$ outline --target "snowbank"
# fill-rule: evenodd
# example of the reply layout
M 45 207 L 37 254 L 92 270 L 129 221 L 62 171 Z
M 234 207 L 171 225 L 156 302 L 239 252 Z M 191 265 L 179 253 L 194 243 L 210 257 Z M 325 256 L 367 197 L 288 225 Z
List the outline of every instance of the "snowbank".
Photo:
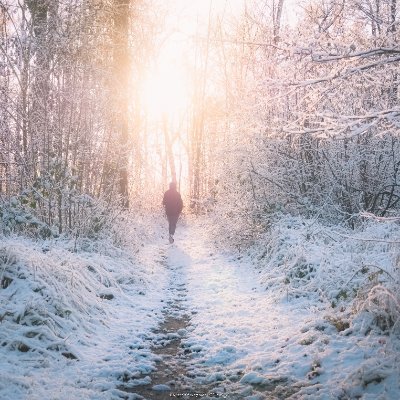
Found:
M 154 368 L 154 357 L 150 351 L 151 330 L 163 319 L 161 314 L 163 291 L 167 283 L 166 272 L 160 262 L 159 246 L 149 244 L 144 248 L 137 239 L 130 247 L 116 247 L 111 240 L 94 241 L 81 239 L 77 250 L 75 240 L 34 241 L 18 237 L 0 239 L 0 399 L 40 399 L 47 398 L 70 399 L 102 399 L 119 398 L 118 387 L 122 382 L 140 377 Z
M 296 301 L 300 298 L 308 299 L 310 305 L 322 310 L 330 310 L 336 319 L 337 317 L 353 319 L 363 313 L 367 319 L 372 321 L 368 328 L 400 334 L 400 239 L 399 224 L 394 222 L 386 223 L 369 222 L 355 232 L 338 227 L 326 227 L 313 220 L 307 220 L 300 218 L 287 217 L 274 224 L 269 232 L 254 246 L 248 250 L 247 256 L 260 272 L 260 280 L 269 295 L 276 301 Z

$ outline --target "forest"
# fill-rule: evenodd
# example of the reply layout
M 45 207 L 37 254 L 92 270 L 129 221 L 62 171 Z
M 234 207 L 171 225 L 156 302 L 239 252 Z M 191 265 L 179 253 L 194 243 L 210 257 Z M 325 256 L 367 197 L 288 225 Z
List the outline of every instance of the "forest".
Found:
M 179 347 L 191 349 L 185 373 L 166 363 L 175 375 L 190 376 L 179 387 L 214 398 L 249 399 L 280 398 L 303 399 L 399 398 L 400 304 L 400 69 L 400 2 L 389 0 L 0 0 L 0 349 L 1 357 L 0 398 L 170 399 L 171 384 L 153 384 L 153 394 L 133 389 L 157 382 L 156 349 L 164 332 L 156 330 L 173 315 L 179 323 Z M 171 181 L 176 182 L 185 207 L 178 224 L 176 246 L 167 246 L 162 196 Z M 241 303 L 255 345 L 241 349 L 241 338 L 217 324 L 207 330 L 206 311 L 230 327 L 224 315 L 240 320 L 234 312 L 234 293 L 245 293 Z M 124 346 L 110 333 L 110 342 L 101 342 L 100 349 L 114 349 L 115 366 L 105 367 L 91 353 L 97 335 L 105 335 L 106 326 L 118 326 L 119 335 L 135 336 L 133 355 L 124 368 Z M 285 364 L 271 367 L 269 357 L 282 361 L 283 355 L 264 356 L 271 345 L 258 340 L 272 337 L 273 329 L 258 312 L 273 308 L 283 332 L 278 341 L 291 334 Z M 181 284 L 186 289 L 187 304 L 177 317 L 165 306 L 167 299 L 176 305 Z M 73 362 L 77 374 L 87 377 L 87 382 L 78 382 L 72 372 L 61 379 L 54 371 L 54 363 L 65 363 L 65 371 Z M 343 349 L 343 358 L 324 360 L 321 348 Z M 304 353 L 311 354 L 305 372 L 300 367 L 290 372 Z M 63 396 L 50 381 L 75 388 Z M 294 317 L 292 322 L 281 322 L 280 307 Z M 214 303 L 211 281 L 217 286 L 224 280 Z M 216 311 L 221 298 L 227 301 L 225 313 Z M 226 349 L 217 338 L 231 340 L 233 350 Z M 126 314 L 138 317 L 130 328 Z M 363 356 L 353 350 L 358 344 L 364 349 Z M 359 359 L 372 360 L 358 369 Z M 342 377 L 336 367 L 345 364 Z
M 397 135 L 397 69 L 399 60 L 396 1 L 311 2 L 304 5 L 302 17 L 287 27 L 282 20 L 283 1 L 245 3 L 234 17 L 221 10 L 195 29 L 192 49 L 168 49 L 168 16 L 168 6 L 157 15 L 156 5 L 140 1 L 31 1 L 23 2 L 3 1 L 1 9 L 1 125 L 1 177 L 2 217 L 5 229 L 38 231 L 50 235 L 73 232 L 89 206 L 101 203 L 103 207 L 151 207 L 158 204 L 156 198 L 170 180 L 179 178 L 192 212 L 204 212 L 221 204 L 226 213 L 234 206 L 237 218 L 252 230 L 265 216 L 278 210 L 305 215 L 320 214 L 326 220 L 355 225 L 371 214 L 376 217 L 392 217 L 398 209 L 400 196 L 398 184 L 399 154 Z M 184 50 L 186 72 L 181 81 L 171 72 Z M 156 54 L 164 42 L 166 55 Z M 153 66 L 159 62 L 167 63 L 174 58 L 170 65 Z M 186 92 L 178 94 L 183 84 Z M 157 98 L 149 108 L 151 97 Z M 172 73 L 168 87 L 168 72 Z

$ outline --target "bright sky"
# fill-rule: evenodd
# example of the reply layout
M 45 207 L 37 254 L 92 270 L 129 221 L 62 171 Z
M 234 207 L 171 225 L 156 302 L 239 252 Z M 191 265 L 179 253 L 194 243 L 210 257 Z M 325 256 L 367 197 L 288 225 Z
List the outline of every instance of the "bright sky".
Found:
M 165 11 L 164 31 L 161 36 L 163 40 L 152 68 L 148 71 L 147 78 L 143 83 L 142 92 L 142 97 L 149 122 L 148 141 L 156 148 L 164 141 L 165 120 L 168 125 L 168 134 L 170 138 L 175 137 L 172 148 L 178 175 L 182 173 L 183 182 L 187 177 L 187 171 L 180 172 L 180 165 L 187 165 L 187 156 L 184 141 L 187 135 L 187 114 L 193 90 L 192 86 L 192 78 L 188 69 L 188 65 L 193 64 L 194 55 L 193 48 L 193 39 L 196 34 L 205 38 L 211 4 L 213 16 L 232 12 L 232 5 L 235 9 L 242 1 L 212 0 L 171 0 L 166 4 L 165 0 L 160 2 L 160 9 Z M 152 152 L 155 156 L 153 165 L 157 166 L 158 176 L 162 175 L 162 166 L 156 152 Z
M 170 115 L 183 112 L 186 103 L 190 94 L 187 88 L 188 84 L 187 72 L 184 67 L 187 60 L 187 55 L 193 45 L 192 38 L 198 34 L 201 38 L 206 36 L 209 14 L 214 18 L 218 17 L 228 22 L 231 16 L 239 15 L 244 9 L 246 0 L 170 0 L 167 5 L 163 0 L 159 6 L 165 9 L 166 14 L 164 38 L 163 43 L 160 47 L 154 70 L 149 71 L 149 76 L 143 88 L 146 107 L 153 118 L 166 113 Z M 298 3 L 294 0 L 284 0 L 284 18 L 294 22 L 299 8 Z M 260 1 L 260 5 L 265 4 L 265 0 Z M 248 5 L 253 1 L 247 0 Z M 273 1 L 269 0 L 267 4 Z

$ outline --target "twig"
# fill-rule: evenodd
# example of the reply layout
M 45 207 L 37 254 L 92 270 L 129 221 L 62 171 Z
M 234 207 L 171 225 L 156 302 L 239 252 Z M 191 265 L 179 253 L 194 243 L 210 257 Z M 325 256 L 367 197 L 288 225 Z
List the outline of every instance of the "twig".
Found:
M 376 242 L 392 244 L 400 244 L 400 240 L 388 240 L 384 239 L 368 238 L 364 238 L 356 237 L 349 235 L 342 234 L 338 232 L 332 231 L 332 233 L 336 234 L 339 236 L 355 240 L 370 242 Z
M 363 265 L 362 268 L 361 268 L 354 273 L 354 274 L 350 279 L 345 285 L 346 286 L 352 281 L 355 276 L 365 268 L 367 267 L 371 267 L 376 268 L 385 273 L 394 281 L 395 281 L 394 277 L 388 272 L 382 268 L 378 266 L 371 264 L 366 264 L 368 265 Z
M 400 221 L 400 217 L 381 217 L 377 216 L 374 214 L 366 212 L 363 212 L 359 215 L 366 218 L 368 218 L 373 219 L 377 221 L 383 221 L 387 222 L 394 221 Z

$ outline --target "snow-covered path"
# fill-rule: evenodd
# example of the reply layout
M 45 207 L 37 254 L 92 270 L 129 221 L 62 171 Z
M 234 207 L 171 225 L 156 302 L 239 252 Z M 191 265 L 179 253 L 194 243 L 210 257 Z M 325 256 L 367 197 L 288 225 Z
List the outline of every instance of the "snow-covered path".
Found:
M 191 316 L 187 334 L 182 341 L 185 352 L 191 356 L 187 359 L 187 373 L 194 387 L 199 388 L 199 396 L 208 393 L 208 398 L 249 399 L 348 399 L 354 398 L 375 399 L 379 395 L 383 399 L 396 399 L 399 393 L 399 385 L 396 381 L 396 373 L 392 374 L 392 360 L 387 357 L 380 338 L 351 336 L 351 330 L 338 332 L 334 325 L 324 318 L 325 310 L 307 299 L 287 299 L 285 295 L 279 303 L 260 285 L 257 271 L 254 266 L 217 251 L 202 230 L 191 227 L 178 233 L 176 245 L 166 248 L 167 265 L 173 272 L 170 291 L 184 286 L 187 291 L 184 302 L 185 313 Z M 384 387 L 376 385 L 384 379 L 388 382 Z M 172 392 L 172 396 L 181 394 Z
M 191 228 L 182 233 L 177 244 L 167 250 L 169 265 L 182 268 L 180 278 L 174 284 L 186 284 L 188 293 L 186 306 L 192 313 L 189 336 L 183 342 L 192 354 L 189 370 L 196 383 L 214 386 L 212 393 L 229 396 L 228 398 L 245 398 L 258 391 L 259 398 L 264 398 L 259 391 L 273 391 L 278 384 L 286 386 L 295 379 L 305 375 L 310 371 L 312 360 L 305 362 L 301 358 L 299 363 L 281 360 L 282 349 L 291 344 L 293 327 L 303 325 L 310 312 L 295 313 L 276 304 L 272 304 L 259 284 L 257 274 L 252 266 L 217 253 L 201 231 Z M 264 372 L 267 365 L 270 369 L 268 377 Z M 282 386 L 281 392 L 287 393 Z

